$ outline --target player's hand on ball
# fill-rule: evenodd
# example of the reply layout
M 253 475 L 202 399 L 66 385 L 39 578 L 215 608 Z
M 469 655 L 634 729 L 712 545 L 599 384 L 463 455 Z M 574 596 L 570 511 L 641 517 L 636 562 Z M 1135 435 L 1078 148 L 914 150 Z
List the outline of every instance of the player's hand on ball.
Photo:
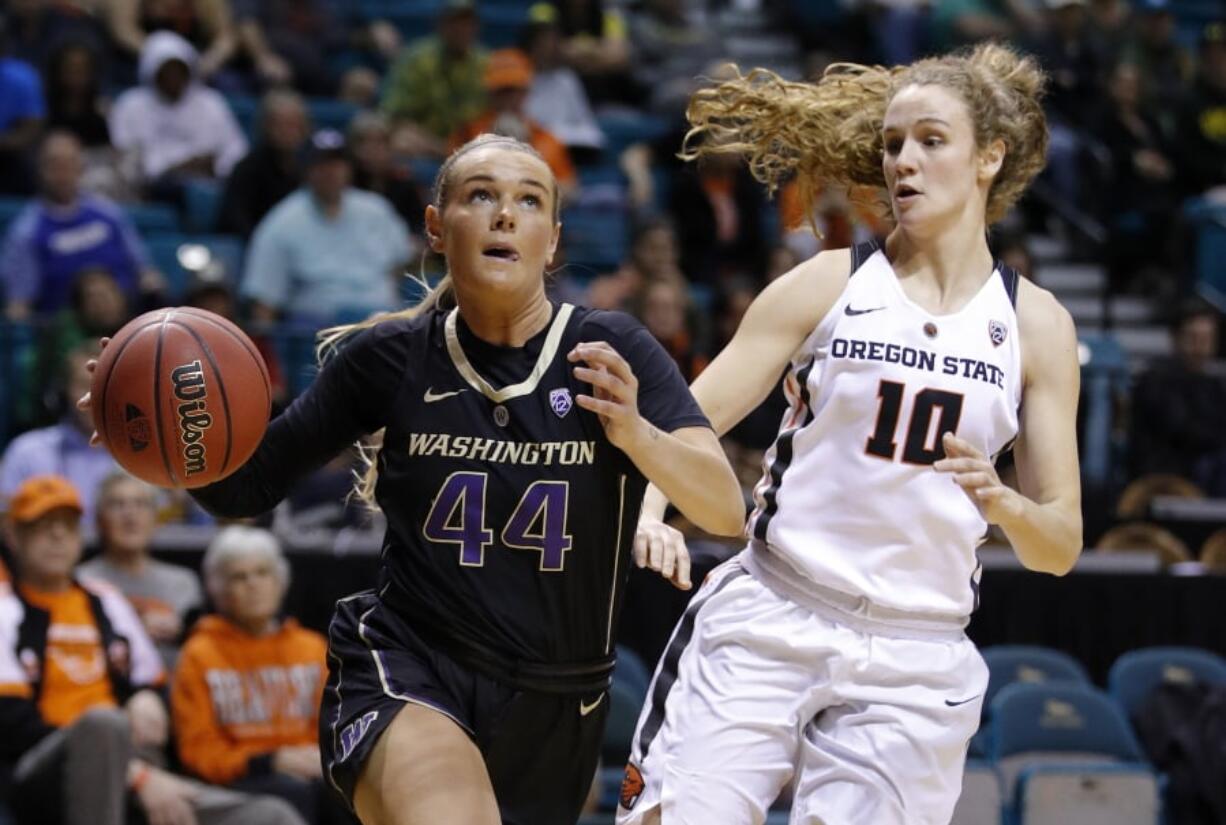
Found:
M 648 425 L 639 414 L 637 406 L 638 381 L 627 362 L 606 342 L 584 342 L 577 345 L 568 355 L 568 360 L 573 363 L 584 362 L 574 368 L 575 377 L 592 385 L 593 395 L 577 395 L 575 401 L 581 407 L 597 414 L 610 442 L 624 451 L 646 432 Z
M 84 411 L 90 411 L 92 404 L 91 393 L 87 391 L 76 403 L 77 407 Z M 86 371 L 92 374 L 96 370 L 98 362 L 97 358 L 92 358 L 86 361 Z M 92 446 L 99 446 L 101 443 L 100 438 L 97 432 L 93 431 L 88 442 Z M 105 349 L 111 339 L 108 337 L 104 337 L 100 339 L 100 350 Z
M 633 549 L 635 564 L 641 568 L 649 568 L 658 572 L 678 589 L 689 590 L 693 586 L 690 577 L 691 561 L 683 535 L 673 527 L 654 519 L 642 519 L 638 524 Z
M 985 520 L 992 524 L 1002 525 L 1021 515 L 1021 495 L 1002 483 L 991 461 L 970 443 L 949 433 L 945 433 L 942 441 L 947 457 L 934 463 L 934 469 L 940 472 L 949 473 L 977 507 Z

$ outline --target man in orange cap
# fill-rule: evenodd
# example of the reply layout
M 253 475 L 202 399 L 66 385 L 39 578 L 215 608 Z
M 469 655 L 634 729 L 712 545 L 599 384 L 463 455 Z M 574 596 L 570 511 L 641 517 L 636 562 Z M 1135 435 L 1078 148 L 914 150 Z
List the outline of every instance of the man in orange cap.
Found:
M 28 478 L 10 497 L 5 527 L 13 563 L 13 591 L 0 594 L 0 731 L 0 762 L 12 767 L 14 808 L 28 821 L 65 823 L 69 825 L 123 825 L 130 790 L 149 821 L 182 825 L 219 823 L 243 806 L 248 821 L 271 825 L 302 825 L 296 814 L 279 800 L 257 799 L 183 780 L 156 766 L 169 736 L 167 711 L 157 688 L 164 680 L 162 663 L 133 608 L 112 587 L 78 582 L 72 573 L 82 551 L 80 520 L 84 509 L 78 491 L 62 476 L 45 475 Z
M 542 156 L 556 177 L 564 199 L 573 195 L 577 187 L 577 176 L 567 148 L 551 133 L 526 114 L 525 105 L 533 79 L 533 67 L 527 56 L 520 49 L 501 49 L 490 54 L 485 70 L 483 81 L 489 96 L 489 108 L 481 115 L 458 129 L 451 137 L 449 149 L 454 150 L 480 134 L 491 133 L 510 136 L 532 145 Z

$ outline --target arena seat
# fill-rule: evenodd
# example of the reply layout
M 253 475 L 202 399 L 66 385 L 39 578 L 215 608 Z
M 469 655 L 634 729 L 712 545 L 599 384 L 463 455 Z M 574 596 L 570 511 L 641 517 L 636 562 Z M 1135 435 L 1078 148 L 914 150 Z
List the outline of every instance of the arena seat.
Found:
M 1011 805 L 1014 825 L 1068 822 L 1091 825 L 1157 825 L 1161 809 L 1158 777 L 1145 761 L 1140 746 L 1119 706 L 1106 694 L 1088 685 L 1061 683 L 1008 685 L 997 694 L 992 703 L 991 758 L 1001 777 L 1005 800 Z
M 1067 653 L 1047 647 L 1032 645 L 996 645 L 982 649 L 981 653 L 989 670 L 989 681 L 984 700 L 984 712 L 988 712 L 996 695 L 1006 686 L 1019 683 L 1034 684 L 1054 682 L 1068 682 L 1089 685 L 1090 681 L 1082 664 Z
M 962 792 L 949 825 L 999 825 L 1002 816 L 1003 802 L 999 777 L 991 765 L 980 760 L 968 760 L 964 773 Z
M 0 198 L 0 236 L 6 233 L 10 224 L 30 202 L 30 198 L 5 196 Z
M 172 302 L 183 298 L 193 273 L 208 268 L 216 268 L 220 270 L 217 274 L 232 287 L 237 285 L 241 277 L 244 247 L 241 239 L 226 235 L 192 235 L 174 232 L 149 234 L 145 240 L 153 263 L 166 277 L 168 284 L 168 296 Z
M 1153 689 L 1164 681 L 1187 682 L 1197 680 L 1213 684 L 1226 684 L 1226 659 L 1212 652 L 1192 647 L 1151 647 L 1130 651 L 1120 656 L 1111 667 L 1108 676 L 1108 690 L 1131 719 Z

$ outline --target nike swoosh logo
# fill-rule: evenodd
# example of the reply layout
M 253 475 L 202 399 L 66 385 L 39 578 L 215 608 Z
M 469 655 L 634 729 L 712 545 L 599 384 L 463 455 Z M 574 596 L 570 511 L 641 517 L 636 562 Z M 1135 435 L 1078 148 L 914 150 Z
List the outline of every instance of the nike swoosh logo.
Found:
M 454 391 L 439 393 L 434 393 L 432 388 L 428 388 L 424 396 L 425 403 L 431 403 L 451 397 L 459 394 L 467 390 L 463 389 Z
M 970 702 L 977 698 L 979 698 L 976 695 L 965 700 L 957 701 L 953 701 L 946 699 L 945 704 L 950 707 L 954 707 L 962 705 Z
M 585 717 L 597 708 L 603 701 L 606 695 L 606 694 L 602 692 L 595 701 L 589 704 L 585 703 L 581 700 L 579 704 L 579 711 L 581 716 Z
M 845 314 L 848 316 L 855 316 L 874 312 L 885 309 L 885 307 L 881 306 L 873 308 L 861 309 L 853 309 L 849 304 L 845 308 Z

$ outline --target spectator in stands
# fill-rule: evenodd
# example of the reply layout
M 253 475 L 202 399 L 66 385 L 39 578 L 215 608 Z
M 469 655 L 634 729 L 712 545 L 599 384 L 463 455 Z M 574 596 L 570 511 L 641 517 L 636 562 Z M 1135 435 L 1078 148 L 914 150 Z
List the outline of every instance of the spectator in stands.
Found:
M 150 546 L 157 524 L 157 497 L 155 488 L 121 471 L 106 478 L 100 486 L 97 505 L 98 535 L 101 555 L 79 566 L 78 573 L 81 578 L 105 581 L 120 591 L 132 605 L 167 666 L 173 665 L 191 613 L 201 607 L 203 599 L 198 576 L 188 568 L 155 560 L 151 557 Z
M 687 382 L 693 382 L 711 360 L 695 344 L 694 337 L 687 323 L 687 312 L 690 302 L 686 282 L 682 279 L 674 277 L 657 279 L 648 282 L 643 290 L 641 302 L 636 313 L 646 328 L 665 349 L 677 364 Z
M 687 15 L 687 4 L 682 0 L 645 0 L 641 9 L 633 14 L 629 19 L 630 42 L 634 45 L 630 71 L 635 82 L 646 94 L 646 103 L 651 110 L 667 115 L 683 111 L 695 86 L 696 79 L 713 64 L 724 59 L 727 51 L 714 26 L 695 25 Z
M 117 280 L 131 307 L 139 306 L 142 295 L 162 291 L 165 279 L 152 267 L 138 233 L 119 207 L 102 197 L 82 193 L 80 184 L 85 165 L 79 138 L 67 132 L 53 132 L 44 139 L 39 154 L 40 197 L 19 214 L 8 231 L 0 258 L 0 276 L 5 288 L 5 316 L 10 320 L 25 320 L 33 314 L 47 316 L 69 307 L 74 280 L 83 269 L 102 267 Z
M 247 155 L 235 165 L 227 181 L 219 210 L 219 231 L 249 238 L 257 226 L 276 205 L 300 186 L 302 181 L 301 154 L 310 130 L 309 116 L 305 103 L 298 93 L 286 90 L 274 90 L 264 96 L 261 107 L 260 139 Z
M 0 15 L 0 194 L 23 195 L 33 192 L 34 183 L 28 156 L 39 135 L 45 115 L 45 108 L 41 84 L 38 73 L 30 64 L 10 56 L 8 35 L 4 17 Z
M 1226 378 L 1212 368 L 1218 352 L 1220 320 L 1214 308 L 1197 298 L 1179 307 L 1171 329 L 1175 353 L 1173 358 L 1156 363 L 1137 380 L 1133 390 L 1131 444 L 1133 477 L 1155 473 L 1172 473 L 1190 480 L 1211 496 L 1226 496 L 1226 430 L 1220 423 L 1222 411 L 1226 409 Z
M 231 284 L 232 279 L 236 279 L 237 274 L 207 268 L 194 274 L 188 283 L 183 299 L 184 305 L 204 309 L 238 324 L 237 302 Z M 281 410 L 287 401 L 287 386 L 284 368 L 274 343 L 258 329 L 248 328 L 246 332 L 262 357 L 269 372 L 274 417 Z M 190 513 L 200 509 L 189 496 L 183 503 Z
M 486 94 L 483 82 L 487 53 L 477 40 L 479 23 L 475 1 L 471 0 L 443 0 L 437 23 L 437 33 L 409 44 L 388 72 L 381 108 L 395 123 L 397 149 L 409 154 L 445 155 L 447 140 L 461 125 L 478 116 L 486 104 Z
M 566 147 L 550 132 L 526 113 L 525 105 L 533 80 L 532 64 L 526 55 L 518 49 L 503 49 L 490 54 L 483 77 L 483 83 L 488 95 L 489 107 L 476 118 L 463 124 L 451 137 L 449 149 L 453 150 L 481 134 L 490 133 L 510 136 L 529 144 L 540 153 L 554 174 L 564 203 L 576 192 L 578 184 L 577 174 Z
M 93 18 L 68 4 L 51 0 L 9 0 L 6 4 L 11 50 L 13 56 L 35 67 L 42 67 L 58 44 L 70 38 L 87 37 L 96 42 L 100 41 L 101 31 L 95 26 Z
M 604 0 L 557 0 L 553 4 L 539 3 L 533 9 L 540 7 L 550 8 L 555 11 L 563 39 L 562 47 L 566 63 L 579 73 L 592 100 L 598 103 L 614 102 L 636 105 L 642 102 L 642 94 L 632 81 L 630 74 L 630 58 L 631 54 L 625 17 L 615 3 Z
M 1193 63 L 1190 55 L 1178 41 L 1176 35 L 1176 20 L 1168 0 L 1138 0 L 1134 21 L 1132 36 L 1124 45 L 1123 60 L 1136 65 L 1139 74 L 1145 84 L 1144 93 L 1150 113 L 1158 116 L 1164 127 L 1170 127 L 1175 108 L 1184 97 L 1194 74 Z
M 1200 61 L 1196 82 L 1180 117 L 1178 156 L 1180 160 L 1179 167 L 1186 193 L 1193 195 L 1216 192 L 1217 197 L 1226 199 L 1226 146 L 1226 21 L 1207 25 L 1200 36 Z
M 1179 199 L 1173 143 L 1162 124 L 1142 98 L 1142 82 L 1137 67 L 1122 62 L 1113 71 L 1108 88 L 1109 104 L 1094 132 L 1110 153 L 1111 171 L 1106 193 L 1109 217 L 1108 228 L 1110 235 L 1106 256 L 1114 288 L 1118 291 L 1137 285 L 1137 278 L 1147 273 L 1157 281 L 1146 286 L 1162 290 L 1174 287 L 1169 278 L 1159 274 L 1170 258 L 1170 239 Z
M 391 128 L 385 116 L 377 112 L 358 112 L 350 122 L 348 130 L 348 141 L 353 167 L 353 183 L 356 188 L 378 194 L 385 198 L 416 235 L 420 236 L 424 231 L 424 214 L 425 204 L 417 183 L 407 168 L 394 162 L 391 144 Z
M 47 124 L 48 129 L 67 131 L 74 134 L 85 148 L 91 149 L 110 146 L 109 129 L 104 111 L 104 103 L 101 93 L 102 73 L 98 53 L 88 41 L 74 39 L 60 43 L 50 54 L 45 64 L 43 80 L 46 92 Z
M 119 469 L 108 452 L 89 447 L 88 440 L 94 429 L 91 413 L 77 409 L 75 401 L 89 391 L 90 375 L 85 366 L 88 359 L 97 357 L 97 343 L 92 341 L 70 352 L 58 373 L 62 390 L 57 394 L 63 414 L 58 424 L 23 433 L 11 441 L 0 460 L 0 506 L 16 493 L 21 484 L 31 477 L 52 474 L 65 476 L 80 493 L 85 516 L 85 528 L 92 531 L 97 493 L 103 480 Z
M 583 85 L 575 71 L 564 63 L 563 42 L 554 7 L 544 4 L 532 7 L 532 17 L 521 38 L 522 47 L 532 63 L 533 78 L 524 108 L 525 112 L 561 141 L 578 160 L 595 158 L 605 143 L 605 138 L 597 123 Z
M 684 278 L 679 269 L 680 256 L 675 227 L 669 219 L 658 217 L 646 220 L 636 226 L 632 237 L 629 256 L 616 272 L 596 278 L 590 284 L 583 303 L 591 308 L 626 311 L 638 304 L 642 290 L 648 282 L 658 279 Z
M 351 185 L 352 171 L 343 136 L 332 130 L 320 130 L 310 140 L 306 165 L 307 186 L 285 199 L 260 224 L 253 237 L 239 294 L 252 303 L 252 317 L 259 321 L 271 321 L 282 315 L 305 324 L 331 324 L 340 316 L 353 317 L 392 309 L 397 303 L 397 279 L 414 252 L 408 230 L 389 203 L 379 195 L 354 189 Z
M 864 5 L 868 13 L 868 22 L 874 35 L 878 57 L 883 64 L 890 66 L 907 64 L 920 57 L 926 45 L 930 8 L 930 3 L 925 0 L 872 0 Z
M 1045 105 L 1050 116 L 1054 114 L 1064 123 L 1079 127 L 1088 126 L 1099 98 L 1102 81 L 1107 69 L 1103 49 L 1090 28 L 1085 0 L 1045 0 L 1047 26 L 1032 42 L 1032 50 L 1048 74 L 1049 83 Z
M 188 41 L 173 32 L 157 31 L 143 40 L 140 63 L 140 86 L 126 91 L 116 101 L 109 120 L 112 142 L 122 152 L 135 155 L 140 168 L 140 177 L 154 195 L 175 199 L 186 178 L 224 178 L 248 150 L 247 142 L 225 99 L 218 92 L 203 85 L 197 72 L 197 52 Z
M 0 639 L 21 640 L 20 657 L 16 645 L 0 648 L 0 717 L 6 734 L 0 742 L 0 759 L 12 766 L 14 804 L 29 821 L 80 825 L 124 825 L 130 798 L 150 823 L 232 823 L 241 810 L 242 822 L 266 825 L 298 825 L 302 822 L 281 800 L 257 798 L 181 779 L 162 769 L 162 750 L 169 739 L 168 715 L 157 690 L 165 676 L 155 648 L 130 605 L 110 586 L 79 583 L 72 571 L 82 552 L 80 497 L 68 481 L 55 475 L 26 480 L 10 503 L 6 526 L 14 564 L 14 591 L 0 607 Z
M 1128 41 L 1133 25 L 1132 7 L 1130 0 L 1090 0 L 1089 13 L 1092 28 L 1100 39 L 1106 58 L 1112 65 L 1119 60 Z
M 201 80 L 210 81 L 237 53 L 238 41 L 228 0 L 107 0 L 107 23 L 113 42 L 128 60 L 143 62 L 149 39 L 157 32 L 172 33 L 184 39 L 200 57 L 191 64 Z
M 323 782 L 318 739 L 320 698 L 323 691 L 327 645 L 323 637 L 280 615 L 289 580 L 290 567 L 271 532 L 251 527 L 233 526 L 224 528 L 210 544 L 202 564 L 207 588 L 218 613 L 201 619 L 185 645 L 175 673 L 171 702 L 180 760 L 189 771 L 203 780 L 253 792 L 274 794 L 292 803 L 308 823 L 338 823 L 351 821 Z
M 712 284 L 729 275 L 747 273 L 756 279 L 760 278 L 765 268 L 767 245 L 760 217 L 765 208 L 762 189 L 739 159 L 728 156 L 685 167 L 674 181 L 668 209 L 677 227 L 681 253 L 681 270 L 694 282 Z
M 333 96 L 338 90 L 338 82 L 330 64 L 332 59 L 352 48 L 374 53 L 381 62 L 389 58 L 400 48 L 400 33 L 384 19 L 362 20 L 354 26 L 334 13 L 327 3 L 319 0 L 235 0 L 233 7 L 239 42 L 261 85 L 268 87 L 291 85 L 305 94 L 316 96 Z
M 937 50 L 944 51 L 988 39 L 1024 39 L 1042 31 L 1042 20 L 1035 7 L 1023 0 L 935 0 L 932 11 L 931 36 Z
M 70 352 L 81 347 L 91 347 L 101 337 L 113 335 L 130 317 L 128 298 L 110 271 L 102 266 L 90 266 L 79 272 L 72 284 L 70 307 L 63 309 L 47 321 L 39 336 L 37 355 L 28 374 L 27 387 L 40 387 L 45 381 L 45 376 L 56 375 Z M 42 399 L 30 399 L 31 407 L 24 411 L 26 419 L 32 421 L 40 417 L 31 406 Z M 47 405 L 58 412 L 57 403 Z

